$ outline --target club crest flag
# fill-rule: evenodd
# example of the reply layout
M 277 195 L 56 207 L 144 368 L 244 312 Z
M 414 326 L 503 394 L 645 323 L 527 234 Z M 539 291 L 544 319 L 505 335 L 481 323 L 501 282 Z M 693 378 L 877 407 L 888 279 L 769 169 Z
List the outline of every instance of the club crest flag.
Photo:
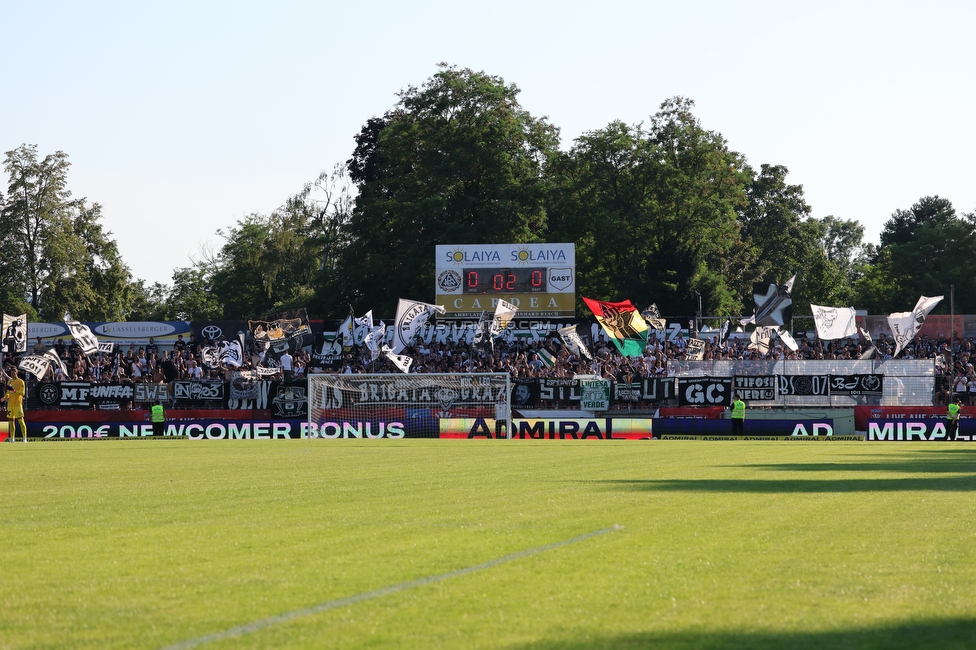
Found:
M 644 310 L 641 314 L 650 328 L 662 331 L 666 329 L 666 319 L 662 318 L 656 303 L 653 303 Z
M 386 332 L 386 325 L 381 321 L 378 327 L 373 328 L 364 338 L 363 342 L 370 351 L 372 360 L 377 359 L 381 351 L 381 346 L 385 340 Z
M 28 327 L 27 314 L 25 313 L 19 316 L 11 316 L 3 313 L 2 322 L 2 351 L 9 353 L 22 353 L 27 351 L 27 337 Z
M 442 306 L 404 299 L 400 299 L 398 305 L 394 328 L 392 352 L 397 355 L 409 345 L 434 313 L 444 314 L 446 310 Z
M 798 351 L 798 345 L 788 330 L 777 331 L 779 337 L 790 350 L 794 352 Z
M 383 344 L 382 350 L 386 357 L 390 359 L 396 367 L 405 373 L 409 373 L 409 369 L 412 363 L 413 359 L 411 356 L 397 354 L 388 346 Z
M 770 350 L 771 342 L 778 332 L 779 326 L 758 326 L 752 333 L 750 337 L 750 342 L 748 349 L 756 350 L 763 355 L 767 354 Z
M 558 333 L 566 346 L 575 356 L 592 360 L 592 355 L 578 334 L 576 325 L 571 325 L 559 329 Z
M 791 293 L 795 279 L 795 275 L 784 285 L 757 283 L 753 285 L 753 294 L 755 306 L 754 316 L 749 321 L 753 322 L 758 326 L 785 326 L 792 318 L 792 300 Z
M 232 341 L 219 341 L 216 346 L 218 361 L 219 364 L 237 368 L 243 364 L 243 352 L 240 341 L 234 340 Z
M 908 345 L 918 332 L 924 322 L 926 316 L 943 298 L 943 296 L 929 297 L 921 296 L 912 312 L 901 312 L 890 314 L 888 318 L 888 323 L 896 343 L 896 349 L 892 357 L 897 357 L 901 350 Z
M 68 328 L 72 336 L 78 343 L 84 355 L 92 355 L 98 353 L 98 339 L 91 331 L 88 326 L 80 322 L 66 319 L 65 324 Z
M 492 329 L 493 317 L 488 314 L 488 312 L 483 310 L 479 320 L 474 327 L 474 334 L 472 340 L 472 346 L 477 347 L 489 347 L 493 350 Z
M 518 311 L 518 307 L 511 303 L 499 298 L 491 327 L 491 335 L 497 336 L 507 329 L 508 326 Z
M 641 355 L 646 346 L 648 335 L 648 325 L 633 304 L 628 300 L 621 302 L 605 302 L 582 297 L 608 336 L 623 356 L 637 356 Z
M 369 310 L 364 316 L 354 318 L 353 323 L 354 335 L 353 339 L 357 345 L 363 344 L 367 335 L 373 331 L 374 327 L 372 310 Z
M 857 334 L 857 328 L 855 320 L 855 308 L 841 308 L 820 306 L 812 304 L 810 305 L 814 320 L 818 338 L 824 341 L 836 340 L 851 337 Z
M 341 335 L 343 351 L 348 351 L 351 347 L 355 345 L 355 322 L 356 318 L 350 305 L 350 311 L 346 319 L 342 321 L 337 332 L 337 340 Z

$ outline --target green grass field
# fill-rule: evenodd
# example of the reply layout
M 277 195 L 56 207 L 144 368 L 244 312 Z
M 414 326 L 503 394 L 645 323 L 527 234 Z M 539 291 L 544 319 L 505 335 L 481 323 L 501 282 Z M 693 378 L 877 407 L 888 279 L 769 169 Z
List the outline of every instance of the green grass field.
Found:
M 169 441 L 93 441 L 0 445 L 3 559 L 0 568 L 0 648 L 192 647 L 195 639 L 264 620 L 253 632 L 203 643 L 206 648 L 330 647 L 675 648 L 976 648 L 976 447 L 960 444 L 444 441 L 243 441 L 205 442 Z M 428 584 L 404 587 L 407 582 L 474 566 L 614 526 L 621 528 Z M 396 585 L 402 590 L 271 624 L 266 619 Z

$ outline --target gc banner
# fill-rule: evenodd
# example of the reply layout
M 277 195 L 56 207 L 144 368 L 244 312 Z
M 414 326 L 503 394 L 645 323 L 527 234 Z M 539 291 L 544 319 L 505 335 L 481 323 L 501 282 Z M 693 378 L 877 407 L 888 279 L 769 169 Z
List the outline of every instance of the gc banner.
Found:
M 730 406 L 732 401 L 732 390 L 733 380 L 729 378 L 699 377 L 701 378 L 677 378 L 677 385 L 679 406 Z

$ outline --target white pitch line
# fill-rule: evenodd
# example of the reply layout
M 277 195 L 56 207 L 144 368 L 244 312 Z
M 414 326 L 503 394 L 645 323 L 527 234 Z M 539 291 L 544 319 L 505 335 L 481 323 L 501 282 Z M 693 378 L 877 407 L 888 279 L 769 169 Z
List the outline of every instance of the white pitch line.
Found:
M 622 526 L 616 524 L 611 527 L 590 532 L 575 537 L 503 556 L 484 563 L 436 575 L 401 583 L 336 600 L 328 601 L 309 607 L 291 611 L 219 632 L 183 641 L 167 646 L 162 650 L 185 650 L 213 642 L 237 637 L 264 629 L 275 625 L 322 612 L 355 604 L 360 602 L 465 575 L 564 546 L 584 541 L 588 539 L 622 529 Z

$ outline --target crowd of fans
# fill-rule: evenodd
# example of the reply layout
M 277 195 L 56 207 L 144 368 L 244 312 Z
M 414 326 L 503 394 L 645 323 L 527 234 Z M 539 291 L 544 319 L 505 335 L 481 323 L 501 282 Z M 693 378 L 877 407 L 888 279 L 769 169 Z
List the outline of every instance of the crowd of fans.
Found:
M 642 355 L 635 357 L 622 357 L 611 343 L 602 340 L 589 345 L 590 359 L 565 345 L 555 333 L 532 340 L 501 336 L 490 345 L 476 347 L 462 342 L 417 342 L 400 352 L 412 359 L 411 373 L 509 372 L 513 378 L 570 378 L 576 375 L 593 375 L 613 379 L 623 374 L 667 378 L 673 361 L 686 359 L 688 340 L 681 334 L 669 341 L 661 333 L 653 332 Z M 193 335 L 185 342 L 181 334 L 169 350 L 161 350 L 152 338 L 147 345 L 86 356 L 73 340 L 58 339 L 52 347 L 68 372 L 51 363 L 45 381 L 75 380 L 107 383 L 136 382 L 168 383 L 174 380 L 229 380 L 231 371 L 248 371 L 263 365 L 264 349 L 252 343 L 240 367 L 221 367 L 206 358 L 205 348 L 214 342 L 195 342 Z M 875 358 L 890 359 L 896 348 L 892 338 L 882 334 L 873 342 L 855 338 L 825 343 L 799 335 L 797 351 L 792 351 L 777 339 L 766 353 L 750 348 L 749 339 L 737 335 L 722 343 L 706 338 L 703 360 L 792 359 L 817 360 L 857 360 L 874 346 Z M 308 373 L 327 372 L 352 373 L 396 373 L 401 371 L 383 354 L 376 356 L 363 344 L 345 350 L 338 359 L 322 364 L 308 349 L 296 350 L 277 362 L 282 366 L 276 373 L 261 372 L 265 378 L 299 380 Z M 954 392 L 976 392 L 976 374 L 971 358 L 974 340 L 957 340 L 950 346 L 948 339 L 917 337 L 898 357 L 905 359 L 936 358 L 937 373 L 951 381 Z M 39 338 L 30 353 L 43 354 L 48 348 Z M 17 361 L 17 357 L 7 354 L 3 362 L 7 371 Z
M 249 371 L 260 365 L 265 352 L 254 344 L 239 367 L 233 368 L 211 364 L 205 359 L 204 349 L 214 342 L 198 343 L 192 334 L 186 342 L 180 334 L 170 350 L 161 350 L 152 337 L 146 346 L 131 345 L 124 351 L 117 347 L 111 352 L 102 352 L 86 356 L 76 341 L 59 339 L 50 347 L 61 360 L 62 364 L 50 363 L 45 377 L 35 379 L 46 381 L 86 381 L 98 383 L 138 382 L 155 383 L 168 383 L 175 380 L 226 380 L 230 371 Z M 289 379 L 303 377 L 311 356 L 308 350 L 299 350 L 289 355 Z M 7 374 L 22 356 L 7 353 L 4 357 L 3 371 Z M 28 354 L 44 355 L 49 348 L 39 336 Z M 279 368 L 277 372 L 265 375 L 270 379 L 282 379 L 286 368 Z
M 542 377 L 572 377 L 578 373 L 615 379 L 621 372 L 634 372 L 643 377 L 668 377 L 670 361 L 687 359 L 687 340 L 682 333 L 672 340 L 653 332 L 643 353 L 640 357 L 622 357 L 611 343 L 600 341 L 590 347 L 591 358 L 575 353 L 555 333 L 535 341 L 496 339 L 492 347 L 475 348 L 465 343 L 416 343 L 401 352 L 413 359 L 409 372 L 508 372 L 515 378 Z M 797 351 L 790 350 L 781 340 L 774 342 L 768 352 L 751 349 L 749 338 L 733 337 L 721 343 L 714 339 L 706 339 L 702 360 L 857 360 L 875 347 L 874 358 L 884 360 L 892 359 L 896 344 L 892 337 L 881 334 L 875 342 L 855 338 L 824 342 L 804 336 L 797 337 Z M 976 381 L 970 358 L 974 344 L 972 340 L 956 340 L 950 353 L 948 339 L 918 337 L 899 354 L 900 359 L 937 359 L 937 374 L 950 374 L 949 362 L 954 359 L 957 372 L 968 373 Z M 381 354 L 375 360 L 366 346 L 358 346 L 343 357 L 343 361 L 337 371 L 345 373 L 398 372 L 396 366 Z M 554 361 L 547 364 L 544 349 Z

